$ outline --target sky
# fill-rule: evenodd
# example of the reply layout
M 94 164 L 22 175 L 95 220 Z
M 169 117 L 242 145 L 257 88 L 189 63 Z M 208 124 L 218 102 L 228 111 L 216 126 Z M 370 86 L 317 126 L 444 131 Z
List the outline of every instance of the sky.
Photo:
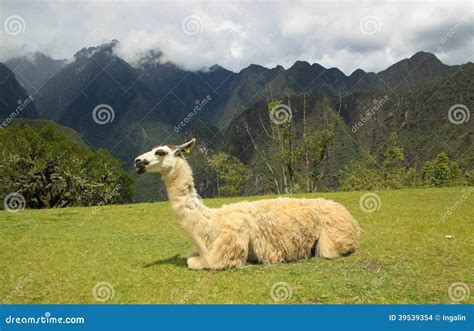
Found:
M 120 1 L 90 1 L 0 0 L 0 61 L 38 51 L 56 58 L 72 59 L 75 52 L 84 47 L 96 46 L 116 39 L 120 41 L 115 53 L 133 65 L 138 65 L 149 50 L 162 50 L 162 62 L 170 61 L 187 70 L 200 70 L 216 64 L 237 72 L 253 63 L 271 68 L 280 65 L 287 68 L 298 60 L 321 64 L 327 68 L 337 67 L 348 75 L 358 68 L 378 72 L 394 63 L 419 51 L 432 52 L 446 64 L 474 63 L 474 1 L 247 1 Z

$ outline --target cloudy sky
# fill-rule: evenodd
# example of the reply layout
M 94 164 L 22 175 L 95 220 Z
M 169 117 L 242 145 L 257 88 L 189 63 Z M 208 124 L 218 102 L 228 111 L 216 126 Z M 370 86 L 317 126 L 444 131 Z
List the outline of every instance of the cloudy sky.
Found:
M 37 1 L 0 0 L 0 60 L 34 51 L 40 51 L 55 58 L 71 58 L 76 51 L 84 47 L 94 46 L 115 39 L 121 41 L 115 52 L 131 63 L 137 63 L 146 51 L 159 48 L 165 55 L 163 60 L 173 62 L 187 69 L 201 69 L 217 63 L 231 70 L 238 71 L 252 63 L 270 67 L 280 64 L 287 68 L 297 60 L 319 63 L 326 67 L 338 67 L 347 74 L 358 68 L 370 71 L 379 71 L 399 60 L 408 57 L 421 50 L 435 53 L 444 63 L 459 64 L 474 60 L 474 2 L 468 1 L 260 1 L 120 1 Z

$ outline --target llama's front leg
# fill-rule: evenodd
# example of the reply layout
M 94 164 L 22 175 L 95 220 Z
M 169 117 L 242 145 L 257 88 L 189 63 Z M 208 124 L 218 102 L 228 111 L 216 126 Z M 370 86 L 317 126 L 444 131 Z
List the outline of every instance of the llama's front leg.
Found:
M 188 259 L 192 257 L 195 257 L 200 255 L 199 252 L 193 252 L 189 253 L 186 257 L 186 259 Z
M 248 239 L 243 235 L 239 233 L 229 232 L 225 232 L 220 234 L 219 238 L 214 242 L 212 248 L 206 256 L 206 261 L 208 261 L 209 268 L 217 270 L 231 268 L 240 268 L 245 266 L 248 256 Z
M 207 268 L 208 268 L 208 266 L 204 260 L 199 256 L 194 256 L 187 259 L 187 265 L 189 269 L 196 270 Z

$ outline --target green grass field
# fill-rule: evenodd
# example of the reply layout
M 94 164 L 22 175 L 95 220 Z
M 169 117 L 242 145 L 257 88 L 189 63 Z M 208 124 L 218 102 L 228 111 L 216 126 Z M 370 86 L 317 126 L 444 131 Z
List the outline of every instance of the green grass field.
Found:
M 444 188 L 440 189 L 418 189 L 376 192 L 381 198 L 380 209 L 368 214 L 359 207 L 359 200 L 365 192 L 320 193 L 296 195 L 300 197 L 324 197 L 344 204 L 358 220 L 363 228 L 359 249 L 352 256 L 331 260 L 313 258 L 295 263 L 274 265 L 251 265 L 242 269 L 222 271 L 192 271 L 187 269 L 184 256 L 193 250 L 193 245 L 174 220 L 168 202 L 89 208 L 74 208 L 43 210 L 25 210 L 15 213 L 0 211 L 0 301 L 11 303 L 98 303 L 93 294 L 93 288 L 99 282 L 108 282 L 113 288 L 114 295 L 105 303 L 275 303 L 270 293 L 274 283 L 285 282 L 287 287 L 278 294 L 285 294 L 283 303 L 452 303 L 447 290 L 452 283 L 462 282 L 474 291 L 474 194 L 466 188 Z M 205 200 L 206 204 L 212 208 L 244 198 Z M 474 303 L 474 293 L 469 297 L 463 296 L 463 303 Z M 254 197 L 247 200 L 255 200 L 263 197 Z

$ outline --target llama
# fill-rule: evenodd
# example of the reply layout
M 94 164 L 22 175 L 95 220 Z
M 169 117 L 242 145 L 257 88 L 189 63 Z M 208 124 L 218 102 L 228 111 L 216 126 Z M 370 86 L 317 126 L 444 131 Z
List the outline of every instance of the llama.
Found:
M 172 145 L 159 146 L 137 157 L 134 164 L 138 174 L 149 173 L 160 173 L 166 187 L 171 207 L 180 225 L 197 247 L 198 251 L 187 256 L 187 265 L 189 269 L 220 269 L 244 267 L 248 263 L 276 263 L 289 262 L 314 256 L 318 256 L 330 259 L 350 254 L 355 250 L 359 236 L 360 230 L 357 222 L 343 206 L 335 202 L 319 198 L 312 199 L 279 198 L 250 202 L 246 201 L 222 206 L 221 208 L 208 208 L 201 202 L 194 186 L 192 171 L 183 154 L 190 152 L 196 141 L 192 140 L 180 146 Z

